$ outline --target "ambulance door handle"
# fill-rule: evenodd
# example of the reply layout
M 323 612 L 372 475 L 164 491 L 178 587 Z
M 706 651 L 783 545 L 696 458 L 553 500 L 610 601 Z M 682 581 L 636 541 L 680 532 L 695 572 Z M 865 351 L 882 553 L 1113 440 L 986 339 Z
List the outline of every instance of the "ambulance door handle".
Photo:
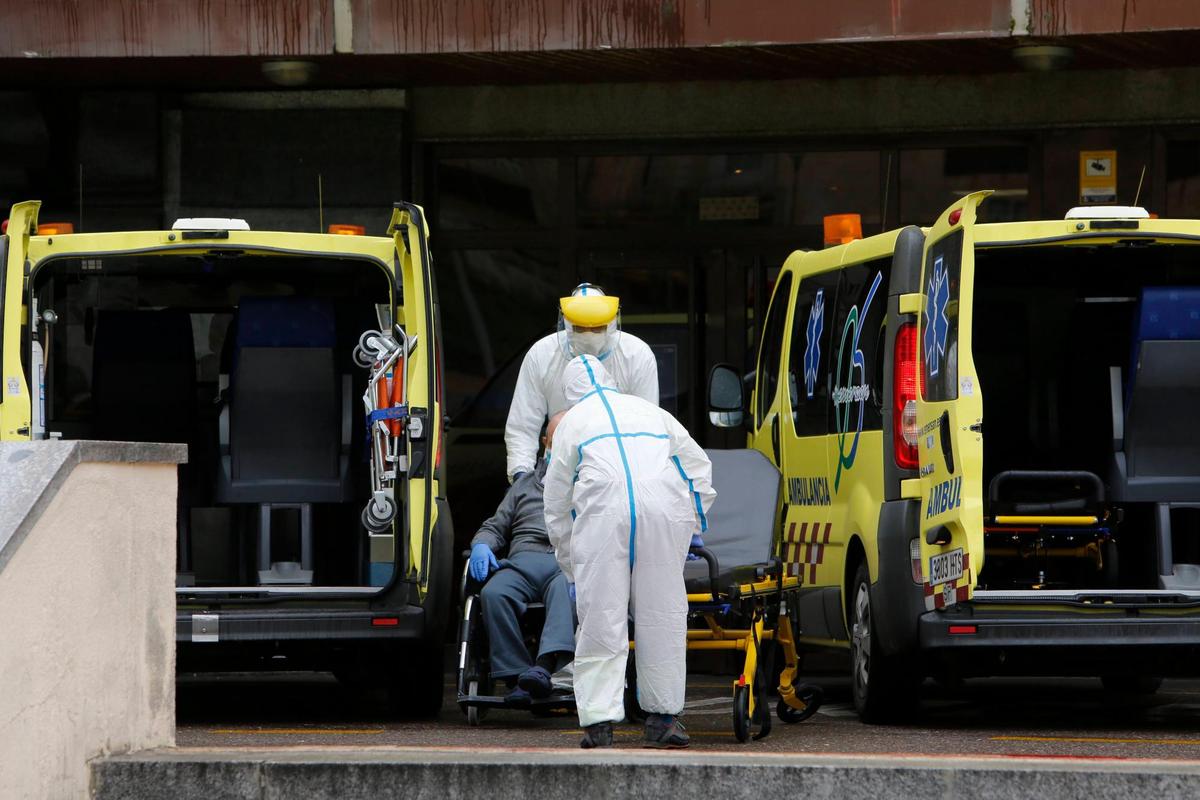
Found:
M 780 454 L 780 430 L 779 415 L 777 414 L 772 418 L 771 431 L 773 451 L 775 463 L 778 467 L 781 463 Z
M 941 447 L 946 467 L 947 473 L 952 475 L 955 471 L 955 467 L 953 450 L 952 433 L 950 426 L 950 416 L 948 411 L 944 411 L 940 419 L 940 435 Z

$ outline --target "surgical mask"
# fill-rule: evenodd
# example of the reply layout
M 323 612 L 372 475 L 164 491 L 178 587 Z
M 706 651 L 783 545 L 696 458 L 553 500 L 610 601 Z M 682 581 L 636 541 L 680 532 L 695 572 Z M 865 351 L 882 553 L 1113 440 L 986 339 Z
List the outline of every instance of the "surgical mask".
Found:
M 569 338 L 576 355 L 585 355 L 601 356 L 604 350 L 608 339 L 607 332 L 571 332 Z

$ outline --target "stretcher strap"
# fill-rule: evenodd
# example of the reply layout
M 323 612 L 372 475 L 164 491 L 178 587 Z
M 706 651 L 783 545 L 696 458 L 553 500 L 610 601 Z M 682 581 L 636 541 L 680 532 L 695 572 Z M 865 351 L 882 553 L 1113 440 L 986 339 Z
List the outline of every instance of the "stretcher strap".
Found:
M 368 427 L 378 421 L 385 420 L 403 419 L 408 417 L 408 408 L 405 406 L 396 406 L 372 411 L 367 414 L 367 421 Z

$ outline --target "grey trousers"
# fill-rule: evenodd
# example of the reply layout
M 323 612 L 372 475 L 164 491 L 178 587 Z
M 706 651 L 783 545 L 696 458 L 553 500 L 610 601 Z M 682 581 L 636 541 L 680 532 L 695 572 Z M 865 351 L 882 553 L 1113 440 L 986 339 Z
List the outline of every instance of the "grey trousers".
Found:
M 538 655 L 556 652 L 574 653 L 574 613 L 565 577 L 561 572 L 554 555 L 526 551 L 500 561 L 500 569 L 491 575 L 481 591 L 482 613 L 488 634 L 492 677 L 501 678 L 518 675 L 533 666 L 521 632 L 520 621 L 528 603 L 539 602 L 545 603 L 545 618 L 539 642 Z

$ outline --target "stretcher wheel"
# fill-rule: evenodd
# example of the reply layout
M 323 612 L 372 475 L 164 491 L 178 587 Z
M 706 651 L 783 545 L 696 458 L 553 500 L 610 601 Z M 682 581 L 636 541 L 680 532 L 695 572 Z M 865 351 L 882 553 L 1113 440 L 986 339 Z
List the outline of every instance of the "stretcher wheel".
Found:
M 777 706 L 777 714 L 781 721 L 788 724 L 794 724 L 806 720 L 816 713 L 823 701 L 824 697 L 823 690 L 819 687 L 806 684 L 795 688 L 795 695 L 807 705 L 804 709 L 796 709 L 788 705 L 781 699 Z
M 368 330 L 360 335 L 358 342 L 358 346 L 355 352 L 356 357 L 356 361 L 359 361 L 359 353 L 366 362 L 362 366 L 369 367 L 375 363 L 376 355 L 375 350 L 370 345 L 370 339 L 382 337 L 382 332 L 375 330 Z
M 395 502 L 391 497 L 382 497 L 382 509 L 377 505 L 375 500 L 371 500 L 364 508 L 362 514 L 362 525 L 369 530 L 377 532 L 386 530 L 392 523 L 396 516 L 397 510 Z
M 739 686 L 734 689 L 733 706 L 733 724 L 734 734 L 738 742 L 744 743 L 750 738 L 750 714 L 749 710 L 750 692 L 750 686 Z

